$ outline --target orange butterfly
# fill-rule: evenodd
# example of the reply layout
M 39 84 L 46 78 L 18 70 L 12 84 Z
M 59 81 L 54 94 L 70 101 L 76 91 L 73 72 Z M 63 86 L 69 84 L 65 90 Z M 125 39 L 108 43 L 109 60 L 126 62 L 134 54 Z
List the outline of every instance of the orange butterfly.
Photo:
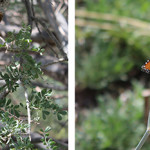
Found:
M 150 60 L 147 60 L 145 63 L 145 65 L 142 65 L 141 69 L 142 71 L 147 73 L 150 74 Z

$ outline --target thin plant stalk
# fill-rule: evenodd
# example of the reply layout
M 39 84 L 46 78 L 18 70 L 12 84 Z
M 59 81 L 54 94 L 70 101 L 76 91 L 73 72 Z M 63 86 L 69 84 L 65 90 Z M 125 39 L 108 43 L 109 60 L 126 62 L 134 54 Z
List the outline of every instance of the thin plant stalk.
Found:
M 27 90 L 24 85 L 25 92 L 25 96 L 27 109 L 28 121 L 28 127 L 29 125 L 28 130 L 29 139 L 31 142 L 31 120 L 30 107 L 28 96 Z
M 147 139 L 150 134 L 150 110 L 149 112 L 147 125 L 147 129 L 144 134 L 142 138 L 135 149 L 136 150 L 140 150 Z

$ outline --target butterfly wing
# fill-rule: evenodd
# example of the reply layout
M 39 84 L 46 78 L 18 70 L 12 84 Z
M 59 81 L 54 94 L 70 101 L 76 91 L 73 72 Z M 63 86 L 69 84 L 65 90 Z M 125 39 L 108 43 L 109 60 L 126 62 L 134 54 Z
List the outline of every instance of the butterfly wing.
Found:
M 150 60 L 147 60 L 143 66 L 142 64 L 141 70 L 146 73 L 150 74 Z

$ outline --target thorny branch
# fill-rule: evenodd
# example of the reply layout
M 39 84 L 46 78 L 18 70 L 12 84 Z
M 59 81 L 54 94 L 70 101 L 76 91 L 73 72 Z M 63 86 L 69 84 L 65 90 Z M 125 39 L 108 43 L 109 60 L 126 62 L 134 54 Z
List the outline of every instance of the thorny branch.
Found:
M 62 62 L 68 61 L 67 58 L 61 58 L 58 60 L 54 61 L 42 66 L 42 68 L 44 68 L 51 65 Z
M 51 46 L 49 45 L 51 44 L 49 44 L 47 39 L 49 39 L 43 36 L 45 35 L 41 32 L 39 27 L 37 27 L 38 25 L 38 23 L 42 26 L 51 38 L 55 43 L 58 48 L 62 53 L 64 57 L 64 58 L 61 59 L 61 58 L 53 62 L 48 63 L 45 65 L 41 67 L 45 67 L 44 66 L 46 67 L 50 65 L 66 61 L 68 60 L 66 55 L 63 50 L 63 48 L 57 39 L 52 32 L 50 32 L 48 28 L 45 24 L 45 22 L 42 22 L 39 18 L 39 20 L 36 19 L 33 11 L 33 0 L 31 0 L 31 4 L 30 1 L 26 0 L 22 0 L 24 3 L 26 7 L 28 18 L 28 23 L 31 27 L 31 32 L 32 30 L 32 25 L 34 20 L 35 24 L 37 23 L 37 25 L 36 26 L 41 36 L 45 38 L 42 38 L 46 41 L 47 45 Z M 28 118 L 29 130 L 29 134 L 31 134 L 30 127 L 31 118 L 30 113 L 30 107 L 29 102 L 28 95 L 26 87 L 24 87 L 25 92 L 24 93 L 26 100 L 27 109 L 28 113 Z M 0 99 L 5 97 L 10 93 L 8 92 L 11 92 L 6 89 L 5 91 L 0 94 Z M 67 146 L 67 144 L 65 143 L 61 143 L 60 141 L 60 144 L 61 144 L 65 146 Z M 55 140 L 58 144 L 59 142 L 59 141 Z M 35 140 L 34 139 L 33 137 L 31 141 Z M 55 50 L 51 50 L 54 51 L 55 53 Z M 59 58 L 58 55 L 57 58 Z M 30 138 L 31 140 L 31 135 Z M 47 2 L 49 2 L 48 0 Z
M 24 3 L 27 11 L 28 19 L 28 26 L 29 24 L 31 28 L 30 32 L 32 32 L 32 26 L 33 24 L 31 16 L 32 16 L 32 12 L 31 5 L 29 0 L 23 0 Z
M 44 37 L 39 27 L 37 20 L 33 20 L 35 21 L 36 28 L 37 28 L 40 35 L 43 41 L 49 46 L 52 51 L 56 56 L 58 59 L 58 55 L 56 51 L 55 53 L 55 51 L 49 43 L 49 41 L 48 43 L 45 37 Z M 33 0 L 31 0 L 31 4 L 32 4 L 31 6 L 33 14 L 33 17 L 36 18 L 35 15 L 34 6 L 33 5 Z

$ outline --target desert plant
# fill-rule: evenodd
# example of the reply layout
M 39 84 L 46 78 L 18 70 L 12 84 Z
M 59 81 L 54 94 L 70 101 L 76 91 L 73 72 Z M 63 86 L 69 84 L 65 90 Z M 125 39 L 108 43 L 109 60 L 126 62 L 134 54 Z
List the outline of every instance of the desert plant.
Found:
M 35 90 L 35 87 L 30 83 L 38 78 L 42 78 L 43 73 L 41 69 L 41 63 L 35 61 L 29 53 L 34 52 L 38 53 L 42 55 L 44 50 L 39 47 L 36 48 L 31 46 L 32 39 L 30 39 L 31 33 L 30 34 L 31 27 L 23 25 L 22 29 L 17 34 L 9 32 L 7 37 L 4 43 L 0 45 L 0 47 L 4 47 L 7 45 L 9 48 L 6 50 L 11 52 L 15 51 L 12 56 L 11 63 L 5 66 L 5 70 L 1 71 L 0 74 L 1 80 L 5 81 L 4 82 L 3 86 L 0 87 L 0 121 L 1 125 L 0 132 L 0 143 L 4 148 L 7 144 L 12 149 L 33 149 L 34 145 L 32 144 L 31 131 L 31 123 L 38 123 L 40 116 L 35 116 L 33 115 L 37 114 L 41 112 L 44 120 L 52 113 L 57 116 L 58 120 L 61 120 L 63 115 L 66 115 L 66 111 L 62 110 L 62 108 L 51 99 L 51 94 L 52 90 L 46 89 L 45 88 L 40 91 Z M 9 93 L 13 93 L 17 91 L 21 86 L 24 91 L 24 97 L 25 103 L 20 101 L 18 104 L 14 104 L 10 97 L 9 98 Z M 45 130 L 41 129 L 43 132 L 44 137 L 42 138 L 45 140 L 42 140 L 44 145 L 47 145 L 47 148 L 56 149 L 56 144 L 50 139 L 47 141 L 49 133 L 47 133 L 51 127 L 47 127 Z M 22 110 L 26 110 L 27 114 L 25 118 L 22 118 Z M 38 117 L 38 121 L 37 118 Z

